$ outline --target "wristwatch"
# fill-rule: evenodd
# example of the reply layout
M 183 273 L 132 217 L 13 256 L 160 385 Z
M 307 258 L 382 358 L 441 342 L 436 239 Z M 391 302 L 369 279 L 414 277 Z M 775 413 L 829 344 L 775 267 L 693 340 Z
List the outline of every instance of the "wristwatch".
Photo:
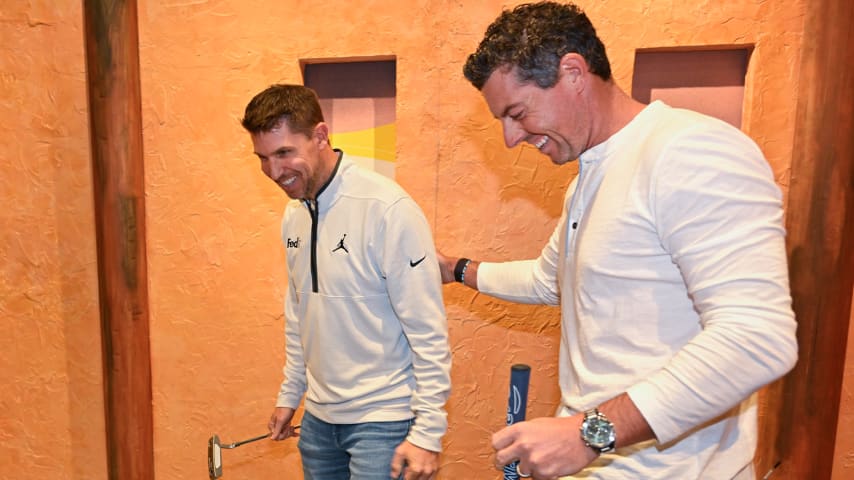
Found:
M 616 437 L 614 426 L 605 415 L 595 408 L 585 412 L 583 421 L 580 428 L 581 437 L 585 444 L 600 454 L 610 452 L 615 449 Z

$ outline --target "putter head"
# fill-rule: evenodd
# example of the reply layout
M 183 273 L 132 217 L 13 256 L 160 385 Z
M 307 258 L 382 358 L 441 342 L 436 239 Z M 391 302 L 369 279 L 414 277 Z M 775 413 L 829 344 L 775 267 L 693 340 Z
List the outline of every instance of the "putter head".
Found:
M 208 462 L 209 476 L 210 480 L 216 480 L 222 476 L 222 456 L 221 445 L 219 437 L 216 434 L 209 438 L 208 447 Z

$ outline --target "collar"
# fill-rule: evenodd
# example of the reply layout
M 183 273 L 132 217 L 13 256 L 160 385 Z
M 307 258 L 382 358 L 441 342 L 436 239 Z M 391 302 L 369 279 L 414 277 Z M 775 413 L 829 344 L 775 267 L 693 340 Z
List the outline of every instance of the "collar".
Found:
M 333 204 L 341 185 L 344 171 L 349 164 L 344 158 L 344 152 L 340 149 L 336 148 L 332 150 L 338 154 L 338 158 L 329 178 L 318 191 L 314 201 L 305 199 L 301 202 L 307 206 L 314 203 L 319 211 L 326 211 Z
M 637 139 L 642 137 L 642 131 L 650 125 L 651 119 L 656 113 L 666 107 L 664 103 L 658 100 L 648 105 L 635 116 L 629 123 L 603 142 L 593 147 L 582 153 L 579 157 L 579 162 L 585 165 L 599 162 L 611 156 L 614 152 L 622 149 L 628 143 L 637 141 Z

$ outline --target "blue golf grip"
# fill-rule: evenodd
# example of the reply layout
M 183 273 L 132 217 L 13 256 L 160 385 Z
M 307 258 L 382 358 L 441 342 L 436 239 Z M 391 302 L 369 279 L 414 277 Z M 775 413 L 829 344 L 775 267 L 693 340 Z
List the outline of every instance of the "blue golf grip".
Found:
M 506 422 L 507 425 L 511 425 L 517 422 L 524 421 L 527 405 L 528 390 L 530 375 L 530 366 L 523 364 L 516 364 L 511 367 L 510 384 Z M 519 476 L 516 469 L 517 461 L 505 466 L 503 470 L 504 476 L 504 480 L 518 480 Z

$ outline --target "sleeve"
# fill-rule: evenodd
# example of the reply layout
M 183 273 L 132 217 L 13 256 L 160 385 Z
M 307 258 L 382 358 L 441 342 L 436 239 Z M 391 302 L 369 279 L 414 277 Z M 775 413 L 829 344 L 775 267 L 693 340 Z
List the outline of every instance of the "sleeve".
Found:
M 289 271 L 288 288 L 284 306 L 285 326 L 285 364 L 283 368 L 284 379 L 281 385 L 277 400 L 276 407 L 288 407 L 296 409 L 299 405 L 306 390 L 306 371 L 300 334 L 299 320 L 295 312 L 299 300 L 292 276 Z M 285 230 L 286 220 L 283 220 L 283 235 Z
M 408 440 L 419 447 L 436 452 L 441 451 L 441 439 L 447 429 L 447 419 L 444 407 L 450 392 L 450 378 L 451 358 L 448 340 L 446 316 L 443 302 L 441 278 L 431 231 L 422 211 L 412 199 L 407 197 L 392 204 L 385 214 L 380 232 L 383 239 L 381 268 L 386 280 L 389 298 L 413 352 L 413 368 L 416 385 L 411 401 L 411 407 L 415 414 L 415 422 L 409 433 Z
M 667 443 L 693 428 L 727 411 L 761 387 L 787 373 L 797 361 L 796 327 L 789 291 L 781 196 L 766 161 L 756 145 L 745 135 L 718 128 L 675 141 L 664 151 L 651 178 L 650 202 L 661 241 L 682 273 L 688 292 L 700 317 L 702 331 L 680 350 L 665 368 L 629 389 L 628 393 L 652 428 L 661 443 Z
M 571 182 L 564 199 L 564 206 L 560 219 L 548 242 L 537 259 L 505 262 L 501 263 L 483 262 L 478 265 L 477 280 L 478 291 L 500 299 L 519 303 L 532 304 L 558 305 L 560 301 L 560 289 L 558 281 L 558 267 L 560 259 L 560 242 L 565 238 L 567 211 L 571 197 L 577 183 L 577 178 Z

